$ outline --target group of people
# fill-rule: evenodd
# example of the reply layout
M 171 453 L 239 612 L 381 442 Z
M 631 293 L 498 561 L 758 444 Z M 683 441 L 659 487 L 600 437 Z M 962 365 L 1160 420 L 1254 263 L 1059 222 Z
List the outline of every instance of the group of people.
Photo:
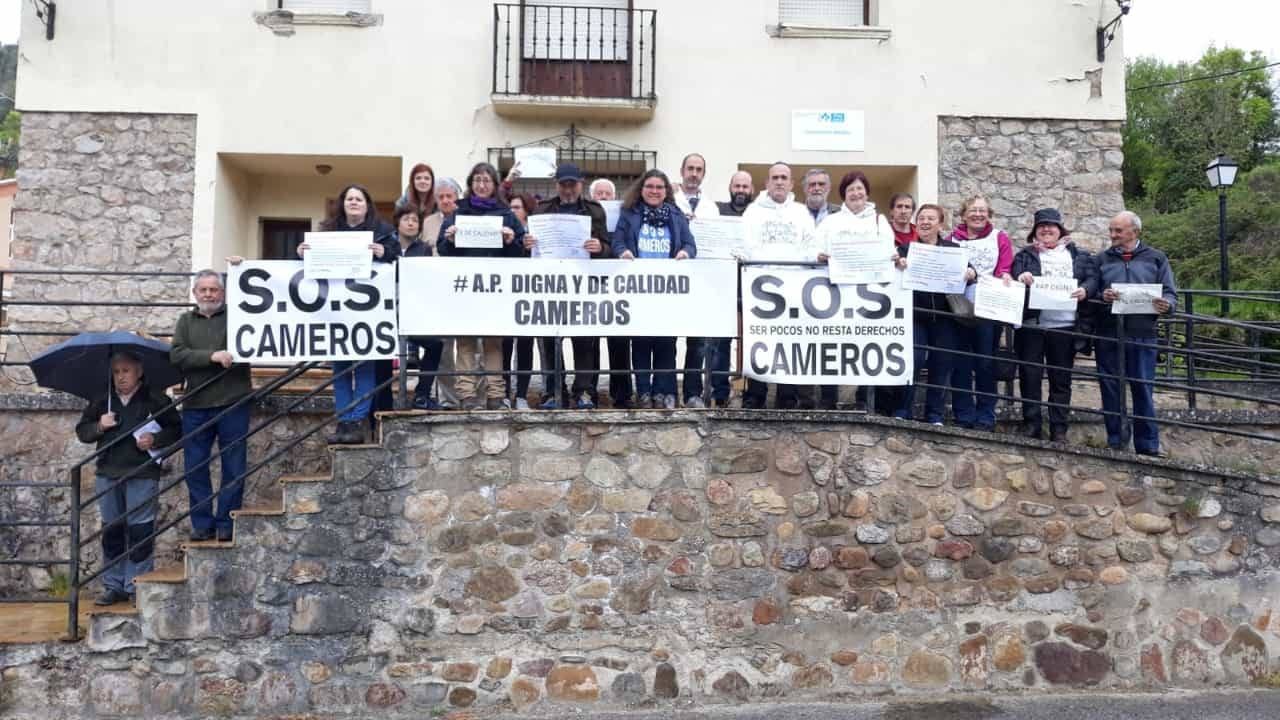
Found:
M 603 177 L 587 185 L 578 167 L 564 163 L 555 170 L 556 195 L 541 200 L 515 189 L 518 168 L 502 180 L 492 164 L 476 163 L 462 185 L 421 164 L 415 166 L 390 224 L 378 218 L 370 191 L 359 185 L 344 187 L 323 230 L 372 233 L 369 251 L 376 263 L 417 256 L 526 257 L 538 254 L 538 239 L 527 229 L 530 215 L 564 212 L 589 218 L 590 234 L 583 247 L 590 258 L 694 260 L 698 254 L 692 219 L 736 215 L 760 229 L 750 234 L 745 258 L 756 262 L 803 257 L 822 264 L 830 258 L 820 230 L 827 222 L 892 245 L 898 269 L 909 267 L 912 249 L 923 243 L 967 249 L 966 284 L 985 276 L 1030 287 L 1038 276 L 1074 278 L 1077 310 L 1026 310 L 1011 347 L 1019 365 L 1024 435 L 1041 438 L 1047 413 L 1049 440 L 1066 438 L 1074 360 L 1083 339 L 1093 339 L 1108 446 L 1127 450 L 1130 440 L 1123 418 L 1124 377 L 1132 395 L 1132 448 L 1141 455 L 1160 453 L 1152 386 L 1157 356 L 1156 315 L 1173 311 L 1177 297 L 1168 257 L 1141 240 L 1142 219 L 1127 210 L 1110 220 L 1111 247 L 1094 255 L 1074 244 L 1057 209 L 1036 210 L 1032 230 L 1020 250 L 992 220 L 989 200 L 978 194 L 964 201 L 954 228 L 940 204 L 919 204 L 907 192 L 892 195 L 887 219 L 870 200 L 871 182 L 861 171 L 848 172 L 837 185 L 841 205 L 828 203 L 832 179 L 825 170 L 809 169 L 802 177 L 803 201 L 793 196 L 793 168 L 782 162 L 769 167 L 765 188 L 757 195 L 750 173 L 733 173 L 726 201 L 714 202 L 704 192 L 705 158 L 693 153 L 682 160 L 678 185 L 660 170 L 648 170 L 625 192 L 615 229 L 609 232 L 603 202 L 617 199 L 615 184 Z M 228 348 L 224 279 L 218 271 L 203 270 L 194 277 L 195 308 L 180 317 L 173 338 L 171 359 L 196 391 L 183 399 L 183 411 L 157 414 L 158 430 L 115 445 L 98 463 L 98 483 L 103 487 L 148 461 L 148 452 L 183 438 L 193 540 L 231 540 L 231 512 L 241 507 L 249 419 L 250 367 L 234 363 Z M 535 343 L 539 349 L 545 386 L 540 409 L 594 409 L 602 366 L 600 338 L 572 337 L 573 383 L 567 386 L 556 338 L 406 337 L 418 368 L 413 407 L 423 410 L 527 409 Z M 996 427 L 997 355 L 1005 327 L 972 315 L 953 294 L 914 292 L 915 368 L 927 381 L 878 389 L 870 411 L 943 425 L 948 393 L 953 424 L 991 432 Z M 732 338 L 687 338 L 683 367 L 677 369 L 675 337 L 608 337 L 608 390 L 614 408 L 665 409 L 705 407 L 703 373 L 709 370 L 711 406 L 729 404 Z M 133 473 L 123 493 L 104 494 L 100 501 L 104 523 L 128 517 L 103 535 L 104 555 L 110 560 L 132 545 L 130 556 L 106 574 L 105 605 L 131 596 L 133 577 L 149 568 L 154 517 L 154 496 L 159 466 Z M 103 447 L 167 403 L 159 388 L 147 387 L 138 359 L 122 354 L 112 360 L 113 391 L 87 407 L 76 430 L 80 439 Z M 333 362 L 337 426 L 330 443 L 363 443 L 377 410 L 392 408 L 392 361 Z M 1120 340 L 1118 318 L 1107 311 L 1119 283 L 1159 284 L 1163 289 L 1148 315 L 1127 315 Z M 455 242 L 458 216 L 500 216 L 503 245 L 499 248 L 460 247 Z M 777 409 L 835 409 L 839 387 L 777 386 L 774 401 Z M 743 408 L 765 408 L 770 386 L 749 378 L 741 399 Z M 216 439 L 221 455 L 222 483 L 215 499 L 207 465 Z M 924 386 L 923 418 L 916 418 L 916 384 Z M 1049 381 L 1047 404 L 1040 393 L 1045 374 Z M 867 402 L 861 387 L 855 401 Z

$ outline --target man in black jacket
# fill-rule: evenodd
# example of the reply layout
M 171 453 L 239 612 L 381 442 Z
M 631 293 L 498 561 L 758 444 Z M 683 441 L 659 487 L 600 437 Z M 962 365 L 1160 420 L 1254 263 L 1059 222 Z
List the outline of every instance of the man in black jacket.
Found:
M 100 450 L 128 433 L 134 437 L 115 442 L 96 462 L 95 494 L 104 493 L 98 500 L 103 530 L 101 537 L 104 563 L 120 560 L 103 572 L 104 591 L 94 602 L 103 606 L 130 600 L 134 592 L 134 578 L 152 570 L 153 531 L 156 512 L 155 498 L 162 469 L 148 454 L 173 444 L 181 436 L 181 420 L 174 408 L 155 415 L 169 403 L 169 398 L 143 384 L 143 366 L 138 357 L 125 353 L 116 353 L 111 360 L 112 389 L 108 395 L 90 402 L 84 410 L 76 428 L 77 438 L 84 443 L 95 443 Z
M 590 221 L 589 237 L 582 246 L 592 259 L 612 258 L 612 252 L 609 244 L 605 209 L 599 203 L 583 196 L 583 178 L 578 166 L 565 162 L 558 167 L 555 176 L 558 192 L 556 196 L 540 202 L 531 214 L 570 214 L 588 217 Z M 594 409 L 598 402 L 597 388 L 600 365 L 600 337 L 571 337 L 574 360 L 574 379 L 572 390 L 577 409 Z M 557 398 L 554 389 L 548 389 L 542 409 L 554 409 L 567 402 L 567 398 Z M 536 249 L 536 238 L 526 234 L 525 249 Z M 554 357 L 554 349 L 549 353 L 544 347 L 544 357 Z
M 1139 455 L 1160 455 L 1158 427 L 1154 419 L 1155 412 L 1152 381 L 1154 377 L 1157 358 L 1156 329 L 1157 315 L 1171 313 L 1176 305 L 1176 288 L 1169 260 L 1164 253 L 1140 241 L 1142 222 L 1137 214 L 1125 210 L 1111 220 L 1109 230 L 1112 246 L 1097 256 L 1099 280 L 1095 297 L 1112 304 L 1123 298 L 1114 286 L 1118 284 L 1156 284 L 1161 286 L 1160 296 L 1150 300 L 1152 314 L 1124 314 L 1123 328 L 1115 313 L 1103 313 L 1099 320 L 1098 336 L 1118 338 L 1123 330 L 1125 345 L 1122 359 L 1119 342 L 1101 339 L 1097 344 L 1096 355 L 1108 445 L 1117 451 L 1128 446 L 1127 428 L 1122 427 L 1120 411 L 1124 402 L 1121 374 L 1128 380 L 1133 401 L 1133 447 Z

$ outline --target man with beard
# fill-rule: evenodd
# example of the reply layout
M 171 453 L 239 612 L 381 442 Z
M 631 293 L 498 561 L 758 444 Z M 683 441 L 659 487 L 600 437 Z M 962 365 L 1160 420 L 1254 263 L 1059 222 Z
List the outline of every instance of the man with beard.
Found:
M 815 228 L 823 222 L 829 215 L 839 213 L 841 209 L 840 204 L 832 204 L 828 202 L 831 185 L 830 175 L 826 170 L 814 168 L 807 171 L 803 179 L 806 207 L 814 220 Z
M 717 202 L 717 205 L 721 216 L 742 216 L 746 209 L 751 203 L 754 196 L 754 188 L 752 176 L 744 171 L 738 171 L 731 176 L 729 188 L 729 202 Z
M 197 273 L 193 287 L 196 308 L 181 315 L 173 332 L 170 361 L 183 372 L 187 392 L 213 379 L 209 385 L 183 398 L 182 424 L 185 474 L 191 508 L 192 540 L 209 540 L 216 536 L 219 541 L 230 541 L 232 537 L 231 512 L 241 507 L 247 464 L 247 443 L 241 439 L 247 434 L 250 417 L 249 403 L 241 402 L 251 391 L 250 368 L 248 364 L 234 364 L 232 355 L 227 350 L 227 317 L 225 309 L 225 289 L 221 273 L 206 268 Z M 221 465 L 221 481 L 215 507 L 207 502 L 213 493 L 208 464 L 215 438 L 219 446 Z M 229 409 L 213 425 L 197 433 L 192 432 Z

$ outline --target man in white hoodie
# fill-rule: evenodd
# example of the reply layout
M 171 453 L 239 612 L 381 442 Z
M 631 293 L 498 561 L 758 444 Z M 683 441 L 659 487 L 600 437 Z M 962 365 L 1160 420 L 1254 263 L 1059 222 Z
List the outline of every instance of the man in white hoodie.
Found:
M 791 167 L 779 161 L 769 168 L 766 188 L 742 215 L 746 226 L 748 259 L 752 261 L 801 261 L 816 262 L 820 251 L 816 237 L 813 218 L 804 204 L 795 201 L 792 193 L 793 185 Z M 775 407 L 779 409 L 812 409 L 814 405 L 812 388 L 794 385 L 782 385 L 778 387 Z M 748 379 L 743 401 L 743 408 L 764 408 L 768 388 L 766 383 Z

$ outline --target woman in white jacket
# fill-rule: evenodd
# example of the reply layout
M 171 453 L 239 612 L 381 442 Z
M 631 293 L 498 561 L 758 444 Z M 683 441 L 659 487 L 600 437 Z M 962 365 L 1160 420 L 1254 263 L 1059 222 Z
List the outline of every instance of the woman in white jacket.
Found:
M 875 204 L 869 201 L 870 183 L 863 172 L 855 170 L 844 175 L 839 185 L 839 192 L 844 201 L 840 212 L 826 216 L 817 229 L 817 241 L 820 249 L 818 262 L 828 263 L 831 252 L 831 240 L 838 234 L 851 233 L 859 243 L 873 243 L 884 249 L 885 263 L 885 281 L 892 279 L 897 256 L 892 225 L 884 216 L 878 213 Z M 838 385 L 823 385 L 821 389 L 819 408 L 835 410 L 838 397 Z M 876 402 L 883 407 L 894 407 L 892 403 Z M 885 388 L 882 392 L 892 394 L 893 389 Z

